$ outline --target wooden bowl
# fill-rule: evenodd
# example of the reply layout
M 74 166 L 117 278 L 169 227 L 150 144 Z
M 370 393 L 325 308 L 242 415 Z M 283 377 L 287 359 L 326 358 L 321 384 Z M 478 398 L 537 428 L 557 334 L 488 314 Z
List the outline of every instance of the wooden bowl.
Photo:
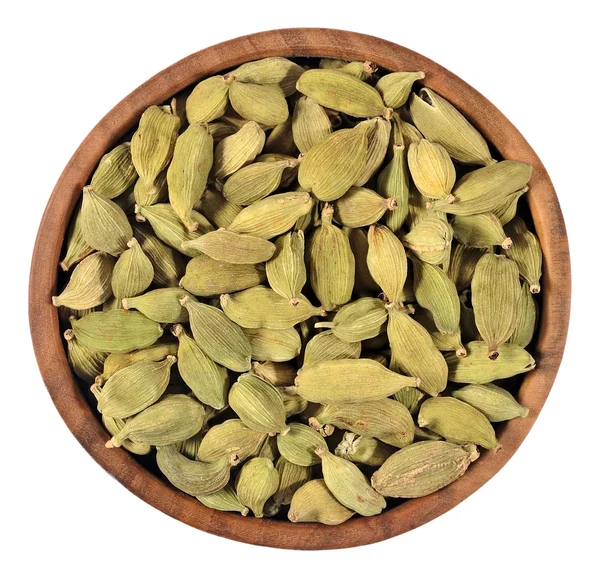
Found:
M 57 409 L 76 438 L 97 462 L 131 491 L 153 506 L 179 520 L 210 533 L 253 544 L 294 549 L 331 549 L 369 544 L 401 534 L 435 518 L 465 499 L 498 472 L 518 448 L 535 421 L 549 393 L 562 357 L 568 328 L 570 299 L 570 265 L 567 236 L 558 200 L 548 175 L 536 154 L 515 127 L 485 98 L 463 81 L 436 63 L 410 50 L 378 38 L 344 31 L 321 29 L 283 29 L 241 37 L 197 52 L 159 73 L 130 94 L 105 116 L 81 144 L 64 170 L 51 196 L 40 225 L 32 261 L 29 295 L 30 327 L 37 360 L 45 383 Z M 104 445 L 109 437 L 83 396 L 70 369 L 62 342 L 57 310 L 50 302 L 57 285 L 57 270 L 62 243 L 73 208 L 99 159 L 131 129 L 148 106 L 160 103 L 189 85 L 205 77 L 248 61 L 272 56 L 310 56 L 372 61 L 389 70 L 425 71 L 425 84 L 457 106 L 495 147 L 502 157 L 530 163 L 534 168 L 527 199 L 544 255 L 540 328 L 534 353 L 538 368 L 526 375 L 518 393 L 518 400 L 529 409 L 529 417 L 510 421 L 497 429 L 503 448 L 498 454 L 483 450 L 482 456 L 458 481 L 430 496 L 404 502 L 375 517 L 355 517 L 341 525 L 296 524 L 270 519 L 259 519 L 210 510 L 150 472 L 124 449 L 106 449 Z

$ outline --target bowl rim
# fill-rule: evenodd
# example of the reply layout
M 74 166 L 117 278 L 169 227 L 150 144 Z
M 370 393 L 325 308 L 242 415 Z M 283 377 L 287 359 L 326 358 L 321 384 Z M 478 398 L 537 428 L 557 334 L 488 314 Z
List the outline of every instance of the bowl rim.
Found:
M 514 453 L 531 429 L 550 391 L 562 358 L 568 330 L 571 289 L 569 250 L 565 225 L 557 197 L 547 172 L 530 145 L 501 112 L 467 83 L 438 64 L 413 51 L 377 37 L 341 30 L 318 28 L 294 28 L 267 31 L 236 38 L 196 52 L 158 73 L 123 99 L 95 126 L 70 159 L 53 190 L 41 221 L 32 257 L 29 291 L 29 321 L 34 350 L 43 380 L 58 411 L 72 433 L 98 464 L 138 497 L 170 516 L 209 533 L 252 544 L 291 549 L 336 549 L 373 543 L 404 533 L 433 519 L 457 505 L 496 474 Z M 427 497 L 406 501 L 378 516 L 353 518 L 341 525 L 297 524 L 269 519 L 258 519 L 209 509 L 145 469 L 132 455 L 123 449 L 106 449 L 104 445 L 109 436 L 90 409 L 71 372 L 62 342 L 57 309 L 50 301 L 56 289 L 59 257 L 68 222 L 82 189 L 102 155 L 133 127 L 146 107 L 163 102 L 179 91 L 205 77 L 236 66 L 244 62 L 271 56 L 294 57 L 324 57 L 371 61 L 389 70 L 425 71 L 425 84 L 458 107 L 506 159 L 515 159 L 532 164 L 534 168 L 527 199 L 543 253 L 542 301 L 538 338 L 533 354 L 538 364 L 536 369 L 526 375 L 517 396 L 530 412 L 528 418 L 509 421 L 497 430 L 503 447 L 498 453 L 484 452 L 463 477 L 447 487 Z

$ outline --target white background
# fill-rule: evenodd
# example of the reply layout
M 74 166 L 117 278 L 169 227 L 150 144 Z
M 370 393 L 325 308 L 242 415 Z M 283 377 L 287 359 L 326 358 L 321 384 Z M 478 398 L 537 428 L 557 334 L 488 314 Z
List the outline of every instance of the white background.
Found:
M 498 2 L 384 1 L 370 3 L 313 1 L 241 2 L 133 2 L 127 1 L 55 2 L 12 2 L 1 9 L 2 111 L 0 115 L 0 232 L 3 268 L 1 286 L 3 321 L 0 400 L 0 534 L 0 581 L 7 584 L 36 583 L 198 583 L 202 581 L 256 583 L 445 583 L 598 583 L 599 354 L 599 176 L 598 33 L 591 0 Z M 549 400 L 529 437 L 504 469 L 484 487 L 452 511 L 411 533 L 359 549 L 309 553 L 265 549 L 210 536 L 177 522 L 142 502 L 104 472 L 78 444 L 58 415 L 41 380 L 31 349 L 26 312 L 28 271 L 35 234 L 49 194 L 72 153 L 100 118 L 116 103 L 152 75 L 192 52 L 237 36 L 267 29 L 298 26 L 341 28 L 372 34 L 411 48 L 444 65 L 483 93 L 518 127 L 544 161 L 558 192 L 569 232 L 573 269 L 573 311 L 566 355 Z

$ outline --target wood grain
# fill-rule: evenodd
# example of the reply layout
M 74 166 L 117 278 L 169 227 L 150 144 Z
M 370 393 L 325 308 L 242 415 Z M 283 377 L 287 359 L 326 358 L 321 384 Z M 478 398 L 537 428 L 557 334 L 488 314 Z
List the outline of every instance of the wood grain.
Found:
M 30 328 L 37 360 L 45 383 L 59 413 L 76 438 L 99 464 L 131 491 L 148 503 L 169 515 L 199 529 L 221 536 L 258 545 L 297 549 L 329 549 L 363 545 L 399 535 L 435 518 L 461 502 L 498 472 L 518 448 L 538 416 L 552 386 L 562 357 L 568 328 L 570 301 L 570 265 L 567 235 L 559 203 L 549 177 L 538 157 L 517 129 L 485 98 L 463 81 L 439 65 L 410 50 L 378 38 L 344 31 L 324 29 L 285 29 L 245 36 L 200 51 L 176 63 L 152 78 L 128 96 L 104 117 L 82 143 L 62 173 L 52 193 L 40 225 L 31 266 L 29 297 Z M 101 156 L 132 128 L 145 108 L 163 101 L 201 78 L 248 61 L 270 56 L 314 56 L 372 61 L 389 70 L 423 70 L 426 74 L 426 84 L 463 111 L 505 158 L 528 162 L 535 167 L 527 198 L 544 255 L 540 330 L 534 354 L 538 367 L 526 376 L 519 392 L 519 400 L 530 409 L 529 417 L 508 422 L 499 429 L 498 436 L 504 448 L 498 453 L 485 452 L 460 480 L 431 496 L 406 502 L 374 517 L 353 519 L 339 526 L 291 523 L 267 519 L 243 518 L 238 515 L 210 510 L 150 473 L 123 449 L 105 449 L 106 433 L 86 402 L 71 373 L 60 336 L 57 310 L 51 303 L 51 295 L 55 294 L 59 256 L 70 215 L 84 185 Z

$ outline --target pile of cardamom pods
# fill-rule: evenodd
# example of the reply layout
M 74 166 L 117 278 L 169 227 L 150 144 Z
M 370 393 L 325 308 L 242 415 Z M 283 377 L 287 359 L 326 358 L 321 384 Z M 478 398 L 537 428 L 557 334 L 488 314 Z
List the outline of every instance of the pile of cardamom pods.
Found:
M 60 266 L 69 274 L 61 293 L 51 299 L 59 310 L 73 372 L 88 384 L 111 440 L 105 445 L 156 458 L 159 470 L 174 486 L 214 509 L 337 525 L 355 514 L 374 516 L 386 507 L 386 498 L 415 498 L 430 494 L 461 477 L 483 449 L 498 450 L 494 423 L 528 415 L 510 391 L 495 384 L 533 369 L 536 362 L 526 350 L 535 332 L 542 261 L 540 243 L 517 213 L 533 169 L 526 163 L 494 160 L 482 135 L 448 101 L 423 85 L 423 72 L 379 73 L 375 64 L 327 59 L 297 63 L 284 58 L 267 58 L 201 81 L 165 105 L 151 105 L 141 116 L 137 129 L 100 160 L 71 221 Z

